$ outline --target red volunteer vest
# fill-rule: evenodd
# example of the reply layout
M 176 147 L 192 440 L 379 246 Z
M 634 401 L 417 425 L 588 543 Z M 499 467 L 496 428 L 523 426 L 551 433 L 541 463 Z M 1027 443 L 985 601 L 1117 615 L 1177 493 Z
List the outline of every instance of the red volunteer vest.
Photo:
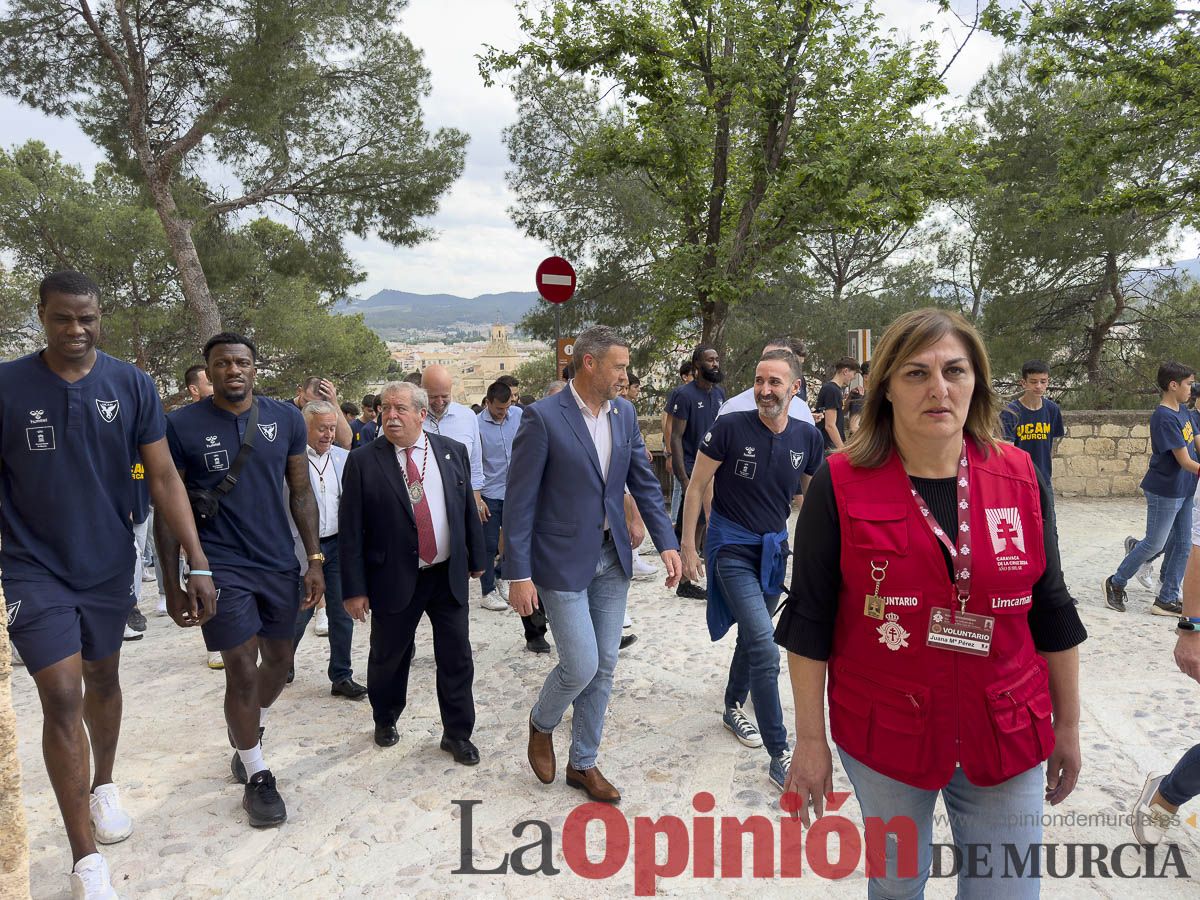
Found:
M 1042 517 L 1035 471 L 1029 454 L 1002 445 L 986 456 L 968 439 L 972 580 L 967 612 L 996 617 L 990 653 L 985 657 L 926 645 L 932 608 L 960 609 L 941 546 L 913 500 L 910 482 L 897 453 L 880 469 L 855 468 L 842 453 L 828 458 L 841 526 L 841 586 L 828 678 L 831 738 L 854 759 L 889 777 L 921 789 L 939 789 L 950 781 L 957 763 L 975 786 L 993 786 L 1046 760 L 1054 748 L 1047 664 L 1035 651 L 1027 621 L 1033 586 L 1045 569 Z M 883 621 L 864 615 L 864 598 L 875 593 L 871 562 L 888 565 L 878 592 L 885 600 Z

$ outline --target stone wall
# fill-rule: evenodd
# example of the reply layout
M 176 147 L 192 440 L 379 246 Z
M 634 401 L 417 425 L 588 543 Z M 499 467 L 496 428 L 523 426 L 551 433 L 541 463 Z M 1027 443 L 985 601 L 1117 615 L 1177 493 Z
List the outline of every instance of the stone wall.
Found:
M 7 616 L 0 615 L 0 900 L 6 900 L 29 897 L 29 862 L 26 825 L 21 791 L 20 766 L 18 758 L 16 724 L 11 701 L 11 676 L 12 672 L 10 646 L 6 630 Z M 0 612 L 4 609 L 3 598 L 0 594 Z
M 1063 413 L 1066 435 L 1060 443 L 1054 459 L 1054 486 L 1057 494 L 1066 497 L 1127 497 L 1140 495 L 1139 484 L 1146 471 L 1150 454 L 1149 410 L 1127 411 L 1071 411 Z

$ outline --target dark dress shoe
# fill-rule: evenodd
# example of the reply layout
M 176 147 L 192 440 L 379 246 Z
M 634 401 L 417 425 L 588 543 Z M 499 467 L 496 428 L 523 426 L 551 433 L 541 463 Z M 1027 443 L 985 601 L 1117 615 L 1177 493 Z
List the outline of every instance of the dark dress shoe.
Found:
M 470 766 L 476 765 L 480 762 L 479 752 L 473 743 L 468 739 L 456 739 L 443 736 L 440 745 L 442 750 L 452 754 L 456 762 Z
M 556 760 L 553 745 L 552 734 L 538 731 L 533 724 L 530 715 L 528 749 L 527 754 L 528 760 L 535 775 L 543 784 L 549 784 L 554 781 L 556 772 Z
M 381 747 L 390 747 L 398 743 L 399 735 L 395 725 L 382 725 L 376 724 L 375 728 L 374 737 L 375 743 Z
M 577 770 L 568 764 L 564 774 L 568 786 L 584 791 L 590 799 L 594 801 L 615 804 L 620 802 L 620 793 L 600 772 L 598 768 L 594 767 L 583 770 Z
M 681 581 L 678 586 L 676 592 L 677 596 L 684 598 L 706 600 L 707 598 L 707 592 L 705 588 L 691 582 L 685 581 Z
M 619 644 L 619 650 L 623 650 L 635 643 L 638 639 L 636 634 L 628 634 L 621 637 Z
M 295 673 L 294 667 L 290 668 L 286 679 L 286 683 L 289 684 L 294 683 Z
M 529 651 L 540 654 L 547 654 L 551 651 L 551 646 L 542 635 L 526 641 L 526 647 Z
M 338 696 L 353 700 L 361 700 L 365 698 L 368 692 L 366 687 L 356 682 L 351 677 L 332 684 L 331 691 L 331 696 Z

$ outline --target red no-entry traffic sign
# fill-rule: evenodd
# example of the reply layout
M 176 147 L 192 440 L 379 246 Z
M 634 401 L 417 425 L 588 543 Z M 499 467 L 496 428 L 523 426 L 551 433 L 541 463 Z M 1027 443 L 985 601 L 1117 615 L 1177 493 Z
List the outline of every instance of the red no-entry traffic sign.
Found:
M 572 297 L 576 286 L 576 274 L 569 262 L 558 256 L 552 256 L 542 261 L 536 271 L 536 286 L 540 295 L 549 302 L 557 304 L 565 302 Z

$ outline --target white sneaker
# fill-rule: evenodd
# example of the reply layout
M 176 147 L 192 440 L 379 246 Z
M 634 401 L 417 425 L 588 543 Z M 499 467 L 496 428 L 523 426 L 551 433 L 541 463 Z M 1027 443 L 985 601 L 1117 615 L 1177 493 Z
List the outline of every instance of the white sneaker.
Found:
M 1153 570 L 1153 563 L 1147 563 L 1140 567 L 1135 576 L 1135 580 L 1144 588 L 1149 591 L 1156 591 L 1157 586 L 1156 583 L 1157 579 Z
M 123 641 L 127 642 L 130 641 L 137 641 L 143 639 L 143 633 L 137 631 L 133 629 L 127 624 L 125 625 L 123 636 Z
M 154 568 L 146 566 L 148 567 L 143 567 L 142 578 L 142 583 L 148 583 L 157 581 L 157 577 Z
M 125 840 L 132 834 L 133 824 L 130 817 L 121 806 L 117 786 L 111 783 L 97 787 L 90 797 L 90 815 L 97 842 L 104 844 L 114 844 Z
M 160 595 L 155 608 L 156 616 L 163 617 L 168 615 L 166 600 L 166 596 Z
M 623 629 L 627 629 L 632 627 L 632 621 L 630 616 L 627 611 L 625 615 L 623 623 Z
M 496 589 L 502 599 L 507 603 L 509 596 L 509 582 L 504 579 L 497 579 L 496 584 Z
M 483 608 L 492 611 L 503 611 L 508 609 L 508 605 L 506 601 L 502 599 L 497 592 L 493 592 L 484 596 L 481 604 Z
M 71 891 L 73 900 L 118 900 L 118 895 L 112 886 L 109 868 L 103 856 L 98 853 L 94 853 L 79 860 L 75 865 L 70 875 Z
M 218 670 L 224 669 L 224 664 L 222 655 L 220 651 L 208 652 L 208 656 L 207 665 L 209 669 Z
M 318 609 L 315 616 L 314 633 L 318 636 L 328 636 L 329 632 L 329 624 L 327 612 L 325 608 Z
M 654 578 L 658 571 L 658 567 L 648 562 L 642 560 L 640 556 L 634 555 L 632 565 L 632 578 L 635 580 L 648 580 Z
M 1165 775 L 1149 775 L 1146 780 L 1142 791 L 1134 810 L 1131 824 L 1133 832 L 1139 844 L 1146 846 L 1156 845 L 1160 843 L 1169 827 L 1176 822 L 1176 814 L 1170 812 L 1158 804 L 1151 803 Z

